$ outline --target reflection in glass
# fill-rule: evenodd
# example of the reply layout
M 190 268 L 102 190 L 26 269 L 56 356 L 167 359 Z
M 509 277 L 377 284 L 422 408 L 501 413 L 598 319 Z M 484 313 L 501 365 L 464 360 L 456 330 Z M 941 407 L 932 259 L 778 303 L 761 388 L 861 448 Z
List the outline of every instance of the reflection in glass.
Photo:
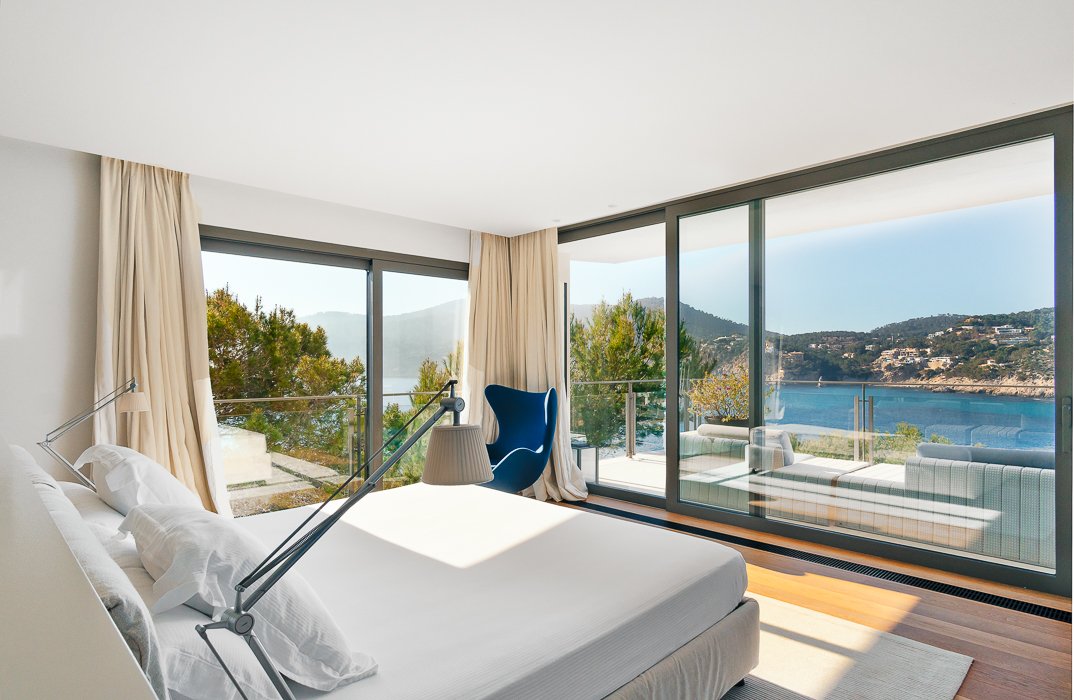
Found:
M 749 344 L 748 267 L 749 214 L 746 205 L 682 218 L 679 222 L 679 257 L 680 446 L 679 479 L 680 499 L 747 513 L 751 502 L 750 488 L 749 374 L 748 355 Z
M 1052 145 L 1050 138 L 776 198 L 765 201 L 765 339 L 766 424 L 789 437 L 790 463 L 756 478 L 765 495 L 765 516 L 1047 570 L 1054 569 L 1055 439 Z

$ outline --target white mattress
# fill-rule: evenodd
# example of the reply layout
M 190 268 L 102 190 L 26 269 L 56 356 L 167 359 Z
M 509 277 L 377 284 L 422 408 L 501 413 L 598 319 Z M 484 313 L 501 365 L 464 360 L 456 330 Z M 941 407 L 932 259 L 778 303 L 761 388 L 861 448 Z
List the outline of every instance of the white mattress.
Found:
M 355 649 L 371 654 L 380 663 L 377 675 L 331 692 L 333 700 L 439 698 L 599 698 L 611 693 L 724 617 L 740 603 L 746 587 L 746 566 L 738 552 L 710 541 L 608 517 L 547 504 L 477 486 L 435 487 L 420 484 L 373 494 L 354 507 L 297 566 L 336 617 Z M 299 509 L 247 517 L 236 521 L 273 546 L 310 511 Z M 299 697 L 325 697 L 297 687 Z

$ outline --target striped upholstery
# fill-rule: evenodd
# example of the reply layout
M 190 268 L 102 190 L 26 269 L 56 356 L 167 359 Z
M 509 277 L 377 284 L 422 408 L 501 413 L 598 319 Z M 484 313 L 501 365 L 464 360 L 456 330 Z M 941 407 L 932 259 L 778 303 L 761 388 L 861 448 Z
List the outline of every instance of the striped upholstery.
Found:
M 724 437 L 712 437 L 701 435 L 696 430 L 680 434 L 680 496 L 683 500 L 737 510 L 747 510 L 749 501 L 748 484 L 748 469 L 746 465 L 746 451 L 749 440 Z
M 1055 470 L 916 457 L 910 457 L 904 465 L 875 465 L 837 478 L 835 524 L 842 527 L 1045 567 L 1055 567 Z
M 832 526 L 1049 568 L 1055 567 L 1055 470 L 914 456 L 902 464 L 877 464 L 863 467 L 861 462 L 801 456 L 805 458 L 788 467 L 777 466 L 765 450 L 741 440 L 706 437 L 690 431 L 680 436 L 680 497 L 686 501 L 747 512 L 751 501 L 763 502 L 766 516 L 822 526 Z
M 680 479 L 680 498 L 685 501 L 710 505 L 742 512 L 749 510 L 751 478 L 746 462 L 741 460 L 736 463 L 726 465 L 698 473 L 683 473 Z
M 742 512 L 748 511 L 752 493 L 757 494 L 762 487 L 757 484 L 758 477 L 752 474 L 749 464 L 753 464 L 753 471 L 775 469 L 783 467 L 784 451 L 778 447 L 764 447 L 750 444 L 747 439 L 702 435 L 697 430 L 680 434 L 680 498 L 686 501 L 720 507 Z
M 724 466 L 728 463 L 741 461 L 745 458 L 746 448 L 749 443 L 747 439 L 738 439 L 723 437 L 712 437 L 704 436 L 695 431 L 690 431 L 680 434 L 680 459 L 685 460 L 698 457 L 711 459 L 702 459 L 692 463 L 697 467 L 696 471 L 703 471 L 702 467 Z
M 764 494 L 767 516 L 820 525 L 830 525 L 833 515 L 833 509 L 836 505 L 834 484 L 837 478 L 861 466 L 865 463 L 804 455 L 804 459 L 790 466 L 761 473 L 754 476 L 755 491 Z

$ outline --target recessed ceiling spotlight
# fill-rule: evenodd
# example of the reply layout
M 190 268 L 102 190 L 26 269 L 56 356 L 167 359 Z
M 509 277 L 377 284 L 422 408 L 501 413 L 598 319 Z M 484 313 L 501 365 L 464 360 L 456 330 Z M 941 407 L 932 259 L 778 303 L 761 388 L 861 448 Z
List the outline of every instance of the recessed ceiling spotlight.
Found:
M 552 220 L 553 223 L 560 223 L 561 221 L 562 220 L 557 218 Z
M 617 205 L 613 204 L 609 204 L 608 207 L 609 208 L 613 209 L 617 207 Z

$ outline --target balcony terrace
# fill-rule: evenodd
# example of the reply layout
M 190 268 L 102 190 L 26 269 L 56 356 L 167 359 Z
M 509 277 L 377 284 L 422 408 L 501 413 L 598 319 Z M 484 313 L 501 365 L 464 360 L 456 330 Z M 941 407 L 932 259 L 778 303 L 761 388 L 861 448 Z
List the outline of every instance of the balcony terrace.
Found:
M 905 385 L 859 382 L 781 382 L 770 391 L 764 429 L 708 423 L 686 406 L 679 439 L 679 497 L 682 501 L 958 554 L 1046 571 L 1054 569 L 1054 404 L 1037 385 L 1003 385 L 1004 397 L 992 394 L 998 387 L 983 384 Z M 636 391 L 636 381 L 602 382 L 599 400 L 589 383 L 576 384 L 572 421 L 574 452 L 589 483 L 661 497 L 665 495 L 665 439 L 659 414 L 663 412 L 663 387 L 653 388 L 650 379 L 649 391 Z M 585 431 L 588 411 L 603 424 L 596 433 L 608 436 L 601 447 L 591 446 Z M 607 429 L 609 414 L 623 421 L 619 429 Z

